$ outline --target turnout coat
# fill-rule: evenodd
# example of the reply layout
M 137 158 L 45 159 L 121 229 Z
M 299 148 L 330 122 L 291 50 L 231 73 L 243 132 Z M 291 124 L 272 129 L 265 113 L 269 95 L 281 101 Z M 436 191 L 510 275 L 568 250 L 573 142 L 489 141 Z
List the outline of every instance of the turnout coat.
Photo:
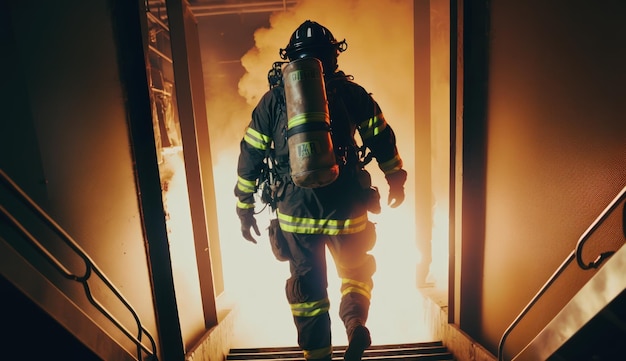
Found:
M 237 169 L 238 179 L 234 192 L 238 199 L 237 206 L 241 210 L 254 208 L 258 181 L 264 168 L 264 161 L 271 150 L 274 155 L 280 183 L 276 193 L 278 222 L 282 231 L 295 233 L 336 235 L 356 233 L 364 230 L 368 222 L 367 215 L 370 191 L 369 176 L 363 168 L 364 148 L 368 150 L 385 176 L 402 169 L 402 160 L 398 153 L 394 131 L 387 123 L 378 104 L 363 87 L 352 81 L 351 77 L 340 71 L 324 78 L 325 82 L 331 123 L 331 135 L 339 168 L 339 178 L 329 185 L 317 188 L 302 188 L 290 181 L 289 168 L 289 150 L 287 140 L 287 116 L 283 86 L 276 86 L 265 93 L 252 113 L 252 118 L 240 143 L 240 152 Z M 357 131 L 360 137 L 360 145 L 355 138 Z

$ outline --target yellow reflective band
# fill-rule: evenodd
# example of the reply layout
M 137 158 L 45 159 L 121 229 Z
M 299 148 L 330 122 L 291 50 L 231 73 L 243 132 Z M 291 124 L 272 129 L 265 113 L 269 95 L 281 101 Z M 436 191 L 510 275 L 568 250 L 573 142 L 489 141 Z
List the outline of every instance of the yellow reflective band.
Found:
M 379 167 L 383 172 L 386 175 L 393 173 L 403 168 L 403 164 L 402 160 L 398 154 L 396 154 L 393 158 L 387 161 L 383 162 L 379 164 Z
M 368 292 L 360 288 L 356 287 L 348 287 L 342 291 L 342 296 L 344 296 L 350 293 L 358 293 L 362 295 L 368 299 L 371 299 L 371 293 Z
M 371 138 L 376 136 L 386 129 L 387 125 L 386 121 L 382 113 L 381 113 L 363 122 L 359 125 L 359 132 L 363 140 Z
M 328 298 L 327 298 L 316 301 L 301 303 L 291 304 L 291 311 L 293 316 L 306 317 L 312 317 L 328 312 L 330 306 L 330 302 Z
M 280 227 L 282 230 L 293 233 L 310 234 L 320 234 L 333 235 L 357 233 L 363 231 L 366 227 L 368 219 L 366 213 L 359 217 L 345 220 L 321 219 L 305 218 L 295 217 L 283 214 L 277 211 Z
M 303 350 L 303 354 L 305 359 L 307 360 L 312 359 L 323 359 L 328 356 L 332 354 L 332 346 L 328 346 L 330 347 L 319 348 L 321 349 L 309 350 Z
M 254 193 L 256 189 L 256 185 L 254 180 L 247 180 L 239 176 L 238 177 L 237 188 L 241 191 L 245 193 Z
M 359 281 L 351 279 L 346 278 L 342 278 L 342 286 L 347 285 L 352 286 L 359 287 L 367 291 L 367 292 L 371 292 L 372 288 L 369 284 Z
M 342 279 L 342 297 L 350 293 L 358 293 L 362 295 L 368 299 L 371 299 L 371 290 L 372 290 L 371 286 L 365 283 L 358 281 L 350 279 Z
M 253 208 L 255 207 L 254 203 L 243 203 L 245 202 L 238 201 L 237 203 L 237 207 L 241 209 L 248 209 Z
M 298 114 L 291 118 L 288 122 L 288 129 L 291 129 L 299 125 L 309 122 L 326 122 L 327 114 L 323 112 L 311 112 L 307 113 L 302 113 Z
M 271 137 L 265 135 L 249 127 L 248 128 L 244 136 L 244 140 L 251 146 L 260 150 L 266 150 L 271 142 Z

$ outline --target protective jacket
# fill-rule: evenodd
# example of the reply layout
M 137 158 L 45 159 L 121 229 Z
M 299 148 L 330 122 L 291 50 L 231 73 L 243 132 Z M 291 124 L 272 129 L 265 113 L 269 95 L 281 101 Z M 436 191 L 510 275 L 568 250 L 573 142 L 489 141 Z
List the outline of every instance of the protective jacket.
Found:
M 363 87 L 351 81 L 351 77 L 340 71 L 325 77 L 325 81 L 331 122 L 331 134 L 340 170 L 337 180 L 330 185 L 319 188 L 301 188 L 289 181 L 287 133 L 287 118 L 283 88 L 279 86 L 273 88 L 264 95 L 252 113 L 252 119 L 240 144 L 240 154 L 238 162 L 238 179 L 234 194 L 238 197 L 237 207 L 241 209 L 254 208 L 257 181 L 264 166 L 264 160 L 272 148 L 277 162 L 276 168 L 282 181 L 278 193 L 277 214 L 281 230 L 292 233 L 337 235 L 356 233 L 364 230 L 367 224 L 367 201 L 364 195 L 364 186 L 360 184 L 358 174 L 362 166 L 359 162 L 358 147 L 355 137 L 357 130 L 363 145 L 367 147 L 385 176 L 402 169 L 402 161 L 398 153 L 394 131 L 386 122 L 379 105 Z

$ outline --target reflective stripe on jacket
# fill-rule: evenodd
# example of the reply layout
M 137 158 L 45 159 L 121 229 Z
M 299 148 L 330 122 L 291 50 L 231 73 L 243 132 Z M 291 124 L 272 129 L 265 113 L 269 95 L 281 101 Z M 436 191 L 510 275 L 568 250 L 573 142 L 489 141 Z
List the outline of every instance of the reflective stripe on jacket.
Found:
M 349 167 L 357 168 L 355 163 L 340 169 L 339 178 L 331 185 L 315 189 L 300 188 L 293 185 L 287 186 L 282 199 L 278 203 L 279 216 L 281 229 L 288 232 L 331 235 L 355 233 L 364 230 L 367 222 L 367 209 L 355 171 Z M 336 149 L 355 149 L 357 145 L 355 137 L 357 130 L 364 146 L 368 148 L 384 174 L 392 173 L 402 168 L 402 160 L 397 151 L 395 134 L 386 121 L 378 104 L 364 88 L 353 82 L 344 73 L 340 72 L 326 79 L 326 85 L 334 144 Z M 240 143 L 240 151 L 237 168 L 238 180 L 234 192 L 238 200 L 237 207 L 242 208 L 253 208 L 256 186 L 268 149 L 273 149 L 276 157 L 280 159 L 288 159 L 289 152 L 286 132 L 287 120 L 284 91 L 281 87 L 275 87 L 264 94 L 252 113 L 252 118 Z M 342 159 L 340 153 L 337 159 Z

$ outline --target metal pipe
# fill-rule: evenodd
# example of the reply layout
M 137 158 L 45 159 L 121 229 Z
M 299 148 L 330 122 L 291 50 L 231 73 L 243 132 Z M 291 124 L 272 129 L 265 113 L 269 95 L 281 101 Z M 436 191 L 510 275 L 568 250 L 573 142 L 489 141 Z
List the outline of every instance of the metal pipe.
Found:
M 85 262 L 86 268 L 85 274 L 81 276 L 74 274 L 61 264 L 59 260 L 55 257 L 6 209 L 0 204 L 0 216 L 4 217 L 15 230 L 22 234 L 43 257 L 66 278 L 82 284 L 89 302 L 94 306 L 138 347 L 138 358 L 141 359 L 141 351 L 156 360 L 156 344 L 152 336 L 147 329 L 143 326 L 137 313 L 133 307 L 116 287 L 97 266 L 94 262 L 72 237 L 22 189 L 0 168 L 0 183 L 4 183 L 7 189 L 23 204 L 27 207 Z M 136 324 L 138 333 L 136 337 L 101 304 L 92 295 L 89 288 L 89 280 L 92 273 L 96 274 L 104 284 L 124 306 L 132 316 Z M 147 335 L 151 345 L 151 350 L 142 342 L 142 335 Z
M 593 268 L 594 263 L 599 263 L 606 258 L 606 253 L 589 266 L 584 264 L 580 258 L 583 244 L 598 227 L 626 196 L 626 186 L 622 190 L 596 219 L 581 237 L 575 250 L 571 252 L 567 258 L 553 274 L 539 291 L 504 332 L 499 343 L 498 350 L 498 360 L 503 361 L 503 353 L 504 343 L 512 331 L 536 303 L 538 300 L 556 280 L 569 264 L 576 258 L 578 263 L 583 270 L 587 270 Z
M 209 5 L 192 5 L 191 7 L 192 11 L 199 10 L 227 9 L 245 9 L 251 7 L 283 6 L 286 6 L 286 4 L 295 4 L 299 2 L 299 0 L 284 0 L 282 1 L 251 1 L 247 3 L 244 2 L 235 4 Z
M 159 18 L 157 16 L 150 12 L 147 12 L 147 17 L 152 21 L 160 26 L 161 26 L 161 28 L 168 32 L 169 32 L 169 26 Z
M 191 9 L 195 17 L 209 16 L 226 15 L 233 14 L 256 13 L 282 11 L 286 11 L 288 6 L 297 4 L 299 0 L 284 0 L 281 2 L 275 1 L 271 2 L 257 3 L 228 4 L 220 5 L 203 5 L 191 6 Z
M 626 186 L 621 191 L 582 235 L 577 243 L 576 250 L 576 257 L 578 265 L 584 270 L 587 270 L 591 268 L 596 268 L 607 258 L 615 252 L 604 252 L 594 260 L 588 264 L 585 264 L 582 258 L 582 252 L 584 245 L 586 242 L 599 226 L 617 207 L 626 196 Z
M 282 11 L 282 8 L 264 8 L 262 9 L 249 9 L 238 11 L 227 11 L 204 13 L 200 12 L 194 12 L 194 16 L 196 17 L 216 16 L 223 15 L 240 14 L 261 13 L 270 13 L 278 11 Z
M 526 315 L 539 299 L 547 290 L 574 259 L 575 257 L 575 253 L 576 252 L 572 251 L 565 261 L 561 265 L 553 274 L 544 285 L 540 290 L 533 298 L 505 331 L 499 343 L 498 350 L 498 360 L 503 361 L 503 352 L 504 344 L 509 335 L 525 315 Z
M 151 45 L 149 45 L 149 49 L 159 56 L 163 59 L 169 62 L 169 63 L 173 63 L 172 59 L 162 52 L 153 46 Z

